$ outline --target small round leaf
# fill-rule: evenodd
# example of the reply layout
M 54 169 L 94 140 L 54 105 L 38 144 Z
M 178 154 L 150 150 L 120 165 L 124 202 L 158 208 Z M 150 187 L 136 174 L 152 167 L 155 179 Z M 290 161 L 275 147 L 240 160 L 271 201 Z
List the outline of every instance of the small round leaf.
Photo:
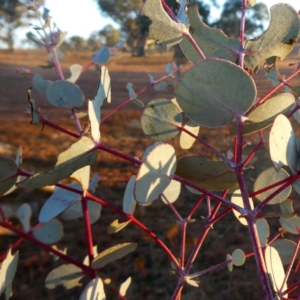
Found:
M 64 80 L 59 80 L 55 82 L 51 84 L 50 84 L 46 90 L 46 96 L 50 103 L 57 107 L 70 108 L 68 109 L 75 107 L 81 107 L 84 102 L 84 97 L 83 93 L 80 88 L 76 85 L 68 81 Z
M 148 103 L 143 112 L 141 119 L 141 125 L 144 132 L 149 138 L 161 141 L 164 141 L 172 138 L 178 133 L 178 129 L 173 125 L 181 126 L 182 120 L 181 112 L 179 108 L 175 104 L 169 100 L 165 99 L 157 99 Z

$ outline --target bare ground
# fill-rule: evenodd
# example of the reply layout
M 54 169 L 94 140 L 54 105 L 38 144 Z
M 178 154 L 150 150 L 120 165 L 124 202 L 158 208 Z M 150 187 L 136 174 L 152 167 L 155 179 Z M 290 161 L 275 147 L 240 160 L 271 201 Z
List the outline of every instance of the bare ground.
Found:
M 39 65 L 45 64 L 45 55 L 39 51 L 28 52 L 18 51 L 14 55 L 4 52 L 0 53 L 0 80 L 1 84 L 0 113 L 1 126 L 0 155 L 14 156 L 19 145 L 23 147 L 24 161 L 23 168 L 40 171 L 50 169 L 55 163 L 57 155 L 71 144 L 75 140 L 46 126 L 42 132 L 38 126 L 29 125 L 29 117 L 22 112 L 27 106 L 26 90 L 31 84 L 31 78 L 22 78 L 13 73 L 14 65 L 28 67 L 33 74 L 37 72 L 47 79 L 56 80 L 53 70 L 40 69 Z M 109 264 L 101 270 L 100 275 L 104 278 L 112 278 L 111 286 L 117 288 L 128 276 L 132 276 L 133 283 L 128 291 L 128 299 L 169 299 L 177 281 L 176 276 L 170 273 L 170 263 L 161 249 L 144 233 L 130 225 L 115 235 L 106 235 L 106 227 L 119 216 L 104 208 L 100 219 L 92 227 L 94 241 L 99 251 L 118 243 L 132 241 L 138 243 L 137 251 L 114 263 Z M 60 287 L 48 291 L 44 286 L 44 281 L 48 273 L 63 261 L 53 262 L 51 255 L 24 240 L 17 249 L 21 251 L 17 274 L 13 284 L 14 292 L 12 299 L 78 299 L 82 286 L 68 291 Z M 257 277 L 254 259 L 250 257 L 244 266 L 237 268 L 230 274 L 225 267 L 202 276 L 199 288 L 185 286 L 182 299 L 232 299 L 262 299 L 261 290 Z M 165 53 L 142 58 L 132 58 L 128 55 L 114 57 L 108 65 L 112 82 L 112 104 L 103 106 L 103 116 L 127 97 L 128 93 L 125 87 L 128 82 L 132 82 L 136 91 L 149 84 L 148 71 L 157 79 L 164 74 L 164 64 L 172 61 L 172 54 Z M 133 156 L 141 157 L 146 147 L 153 143 L 141 132 L 139 120 L 142 110 L 133 104 L 129 104 L 104 122 L 101 128 L 102 141 L 110 147 Z M 209 234 L 194 264 L 193 271 L 198 271 L 223 261 L 228 253 L 240 247 L 246 254 L 252 252 L 247 233 L 247 229 L 240 225 L 230 214 L 216 224 Z M 104 152 L 100 152 L 97 161 L 92 170 L 100 175 L 102 179 L 96 192 L 97 196 L 121 208 L 125 185 L 130 176 L 138 171 L 129 163 Z M 138 207 L 135 215 L 159 236 L 174 251 L 175 255 L 179 256 L 179 232 L 174 217 L 168 208 L 159 199 L 149 207 Z M 81 261 L 86 256 L 83 221 L 79 220 L 64 223 L 64 237 L 58 244 L 59 248 L 67 247 L 69 255 Z M 3 203 L 17 207 L 25 202 L 30 204 L 34 212 L 32 224 L 36 224 L 38 212 L 50 193 L 40 189 L 30 193 L 18 191 L 2 199 Z M 51 107 L 45 98 L 34 91 L 33 96 L 37 103 L 49 120 L 75 131 L 69 112 Z M 224 153 L 229 147 L 227 137 L 229 126 L 216 130 L 201 128 L 199 136 Z M 187 240 L 187 254 L 191 251 L 204 223 L 201 217 L 206 215 L 206 206 L 202 205 L 195 215 L 197 221 L 189 225 Z M 91 70 L 83 74 L 77 83 L 82 89 L 87 99 L 93 97 L 97 86 L 98 76 L 96 72 Z M 254 169 L 248 171 L 247 176 L 250 191 L 256 177 L 270 162 L 267 150 L 261 149 L 259 158 Z M 198 197 L 190 194 L 183 188 L 182 194 L 175 206 L 183 216 L 191 209 Z M 88 64 L 90 55 L 85 53 L 68 53 L 63 64 L 64 74 L 68 76 L 68 66 L 73 63 Z M 179 150 L 178 136 L 168 142 L 178 149 L 177 157 L 194 154 L 207 156 L 213 158 L 213 155 L 201 146 L 194 147 L 192 151 Z M 150 89 L 138 98 L 145 103 L 156 98 L 173 98 L 173 90 L 169 88 L 162 92 Z M 254 78 L 257 84 L 258 95 L 262 96 L 272 88 L 261 71 Z M 17 236 L 3 235 L 0 239 L 0 249 L 2 253 L 17 240 Z M 296 50 L 290 61 L 284 61 L 281 66 L 284 74 L 291 74 L 294 69 L 287 64 L 296 59 Z M 107 299 L 117 299 L 106 286 Z M 273 220 L 272 234 L 278 230 L 279 223 Z

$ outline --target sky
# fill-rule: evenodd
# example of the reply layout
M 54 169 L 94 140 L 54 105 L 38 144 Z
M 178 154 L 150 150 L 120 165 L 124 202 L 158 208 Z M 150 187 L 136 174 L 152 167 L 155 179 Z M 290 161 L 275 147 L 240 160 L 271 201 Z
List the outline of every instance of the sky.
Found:
M 114 25 L 115 27 L 119 26 L 111 19 L 102 15 L 96 0 L 45 0 L 45 6 L 50 10 L 50 14 L 52 17 L 52 21 L 56 23 L 58 27 L 63 31 L 67 31 L 68 33 L 67 38 L 76 35 L 86 38 L 90 37 L 91 32 L 101 30 L 105 25 L 110 24 Z M 265 0 L 256 2 L 264 2 L 269 8 L 273 5 L 279 3 L 290 3 L 298 11 L 300 11 L 300 0 Z M 18 41 L 17 46 L 23 45 L 22 40 L 25 38 L 26 32 L 30 31 L 30 28 L 29 28 L 18 31 Z M 211 13 L 213 17 L 217 17 L 220 11 L 214 10 Z M 225 0 L 217 0 L 218 3 L 222 4 Z M 123 2 L 127 0 L 119 0 Z

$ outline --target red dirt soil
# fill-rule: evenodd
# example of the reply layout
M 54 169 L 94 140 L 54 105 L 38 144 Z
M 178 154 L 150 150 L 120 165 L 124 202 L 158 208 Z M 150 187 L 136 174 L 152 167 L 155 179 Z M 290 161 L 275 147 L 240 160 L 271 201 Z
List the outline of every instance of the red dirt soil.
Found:
M 32 85 L 30 77 L 22 78 L 13 72 L 15 66 L 23 66 L 30 69 L 32 73 L 39 73 L 46 79 L 55 80 L 54 71 L 41 69 L 39 65 L 45 65 L 45 55 L 40 51 L 17 51 L 13 54 L 0 51 L 0 78 L 1 82 L 0 113 L 1 126 L 0 155 L 13 157 L 19 145 L 23 147 L 24 160 L 23 165 L 24 169 L 43 171 L 50 169 L 55 163 L 57 155 L 76 140 L 47 127 L 42 132 L 38 126 L 30 125 L 30 118 L 22 113 L 28 105 L 26 91 Z M 116 235 L 108 235 L 105 230 L 111 222 L 119 217 L 108 209 L 103 209 L 100 218 L 92 227 L 94 242 L 99 252 L 115 244 L 130 241 L 139 243 L 137 250 L 124 258 L 106 266 L 99 273 L 102 278 L 111 278 L 112 284 L 106 287 L 107 299 L 118 299 L 110 290 L 110 286 L 118 289 L 121 283 L 131 275 L 133 281 L 127 293 L 129 299 L 170 299 L 178 278 L 170 272 L 170 263 L 163 251 L 144 233 L 130 225 Z M 49 271 L 65 262 L 60 260 L 54 263 L 50 255 L 27 241 L 23 241 L 19 247 L 20 257 L 16 277 L 13 283 L 13 299 L 78 299 L 83 287 L 78 287 L 68 291 L 61 287 L 51 290 L 46 289 L 44 281 Z M 262 299 L 261 290 L 257 277 L 254 259 L 251 256 L 243 267 L 235 268 L 231 274 L 225 267 L 202 276 L 199 288 L 184 286 L 182 299 L 238 300 L 242 298 L 246 300 Z M 172 53 L 150 55 L 144 58 L 132 57 L 126 54 L 111 58 L 107 66 L 110 72 L 112 87 L 112 105 L 105 104 L 102 110 L 103 116 L 129 96 L 125 84 L 132 82 L 136 91 L 149 84 L 148 71 L 157 79 L 165 74 L 164 65 L 172 61 Z M 145 136 L 140 128 L 141 109 L 133 104 L 128 104 L 101 125 L 101 141 L 110 147 L 132 156 L 142 157 L 145 148 L 154 143 Z M 240 225 L 230 213 L 211 230 L 193 266 L 193 273 L 224 261 L 227 253 L 232 253 L 236 248 L 240 248 L 246 253 L 251 253 L 251 246 L 247 234 L 247 229 Z M 95 195 L 121 208 L 126 181 L 138 171 L 132 164 L 104 152 L 100 152 L 96 163 L 91 169 L 102 177 Z M 158 235 L 178 257 L 179 253 L 179 228 L 171 211 L 158 199 L 149 207 L 138 206 L 134 215 Z M 82 219 L 64 223 L 64 237 L 58 244 L 59 249 L 68 248 L 68 254 L 81 261 L 86 256 L 85 235 Z M 0 201 L 5 204 L 17 207 L 26 201 L 33 209 L 32 225 L 36 224 L 38 213 L 50 193 L 42 189 L 28 193 L 18 190 Z M 38 91 L 33 91 L 33 97 L 47 119 L 76 132 L 69 111 L 52 107 Z M 216 130 L 201 127 L 200 136 L 224 154 L 229 148 L 227 138 L 229 125 Z M 206 207 L 204 203 L 195 215 L 196 222 L 189 225 L 187 240 L 187 254 L 189 254 L 198 237 L 204 223 L 202 217 L 206 215 Z M 84 73 L 77 82 L 85 94 L 86 99 L 93 98 L 98 82 L 97 72 L 91 70 Z M 247 175 L 250 191 L 255 179 L 263 169 L 271 164 L 267 150 L 260 149 L 261 156 L 254 169 L 248 171 Z M 68 66 L 74 63 L 85 65 L 90 62 L 90 53 L 67 53 L 66 58 L 62 65 L 65 76 L 69 76 Z M 188 193 L 183 186 L 183 191 L 175 206 L 183 217 L 193 206 L 198 197 Z M 199 144 L 188 151 L 180 150 L 178 136 L 168 142 L 177 149 L 177 157 L 194 154 L 215 157 Z M 170 87 L 159 93 L 152 88 L 139 97 L 144 104 L 155 98 L 173 98 L 174 94 Z M 272 88 L 271 84 L 265 79 L 263 71 L 254 76 L 257 85 L 258 95 L 262 96 Z M 11 235 L 1 235 L 0 253 L 4 252 L 8 246 L 16 241 L 18 237 Z M 287 65 L 297 59 L 296 49 L 290 59 L 279 64 L 283 74 L 291 74 L 295 68 Z M 271 220 L 273 235 L 278 228 L 280 223 Z M 84 278 L 83 286 L 89 281 Z M 86 111 L 85 105 L 80 111 Z M 13 224 L 19 224 L 14 219 Z M 83 123 L 88 121 L 84 118 Z

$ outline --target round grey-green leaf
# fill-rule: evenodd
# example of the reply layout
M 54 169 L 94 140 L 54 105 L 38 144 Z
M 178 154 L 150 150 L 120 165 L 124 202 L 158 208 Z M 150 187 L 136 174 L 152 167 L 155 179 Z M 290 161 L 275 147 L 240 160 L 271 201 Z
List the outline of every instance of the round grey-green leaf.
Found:
M 237 115 L 241 115 L 248 111 L 254 102 L 257 93 L 255 83 L 248 73 L 238 66 L 228 61 L 217 59 L 206 59 L 197 63 L 196 65 L 189 69 L 178 83 L 175 92 L 178 103 L 186 115 L 192 120 L 198 124 L 209 127 L 218 127 L 223 126 L 230 122 Z
M 174 103 L 169 100 L 165 99 L 157 99 L 148 103 L 144 110 L 141 119 L 141 125 L 144 132 L 149 138 L 161 141 L 164 141 L 172 138 L 178 133 L 178 129 L 173 125 L 181 126 L 182 122 L 182 117 L 180 109 Z
M 59 80 L 55 82 L 51 84 L 50 84 L 46 90 L 46 96 L 50 103 L 57 107 L 70 108 L 83 106 L 82 105 L 84 102 L 84 97 L 83 93 L 80 88 L 76 85 L 68 81 L 64 80 Z
M 254 191 L 257 191 L 276 183 L 289 177 L 289 175 L 285 170 L 281 169 L 277 172 L 273 167 L 262 172 L 258 177 L 255 183 L 254 184 Z M 282 202 L 287 199 L 291 192 L 291 186 L 288 186 L 283 190 L 275 195 L 274 196 L 272 200 L 268 202 L 269 205 L 278 204 Z M 263 201 L 264 200 L 273 193 L 280 188 L 280 184 L 279 186 L 273 188 L 266 191 L 255 196 L 259 201 Z

